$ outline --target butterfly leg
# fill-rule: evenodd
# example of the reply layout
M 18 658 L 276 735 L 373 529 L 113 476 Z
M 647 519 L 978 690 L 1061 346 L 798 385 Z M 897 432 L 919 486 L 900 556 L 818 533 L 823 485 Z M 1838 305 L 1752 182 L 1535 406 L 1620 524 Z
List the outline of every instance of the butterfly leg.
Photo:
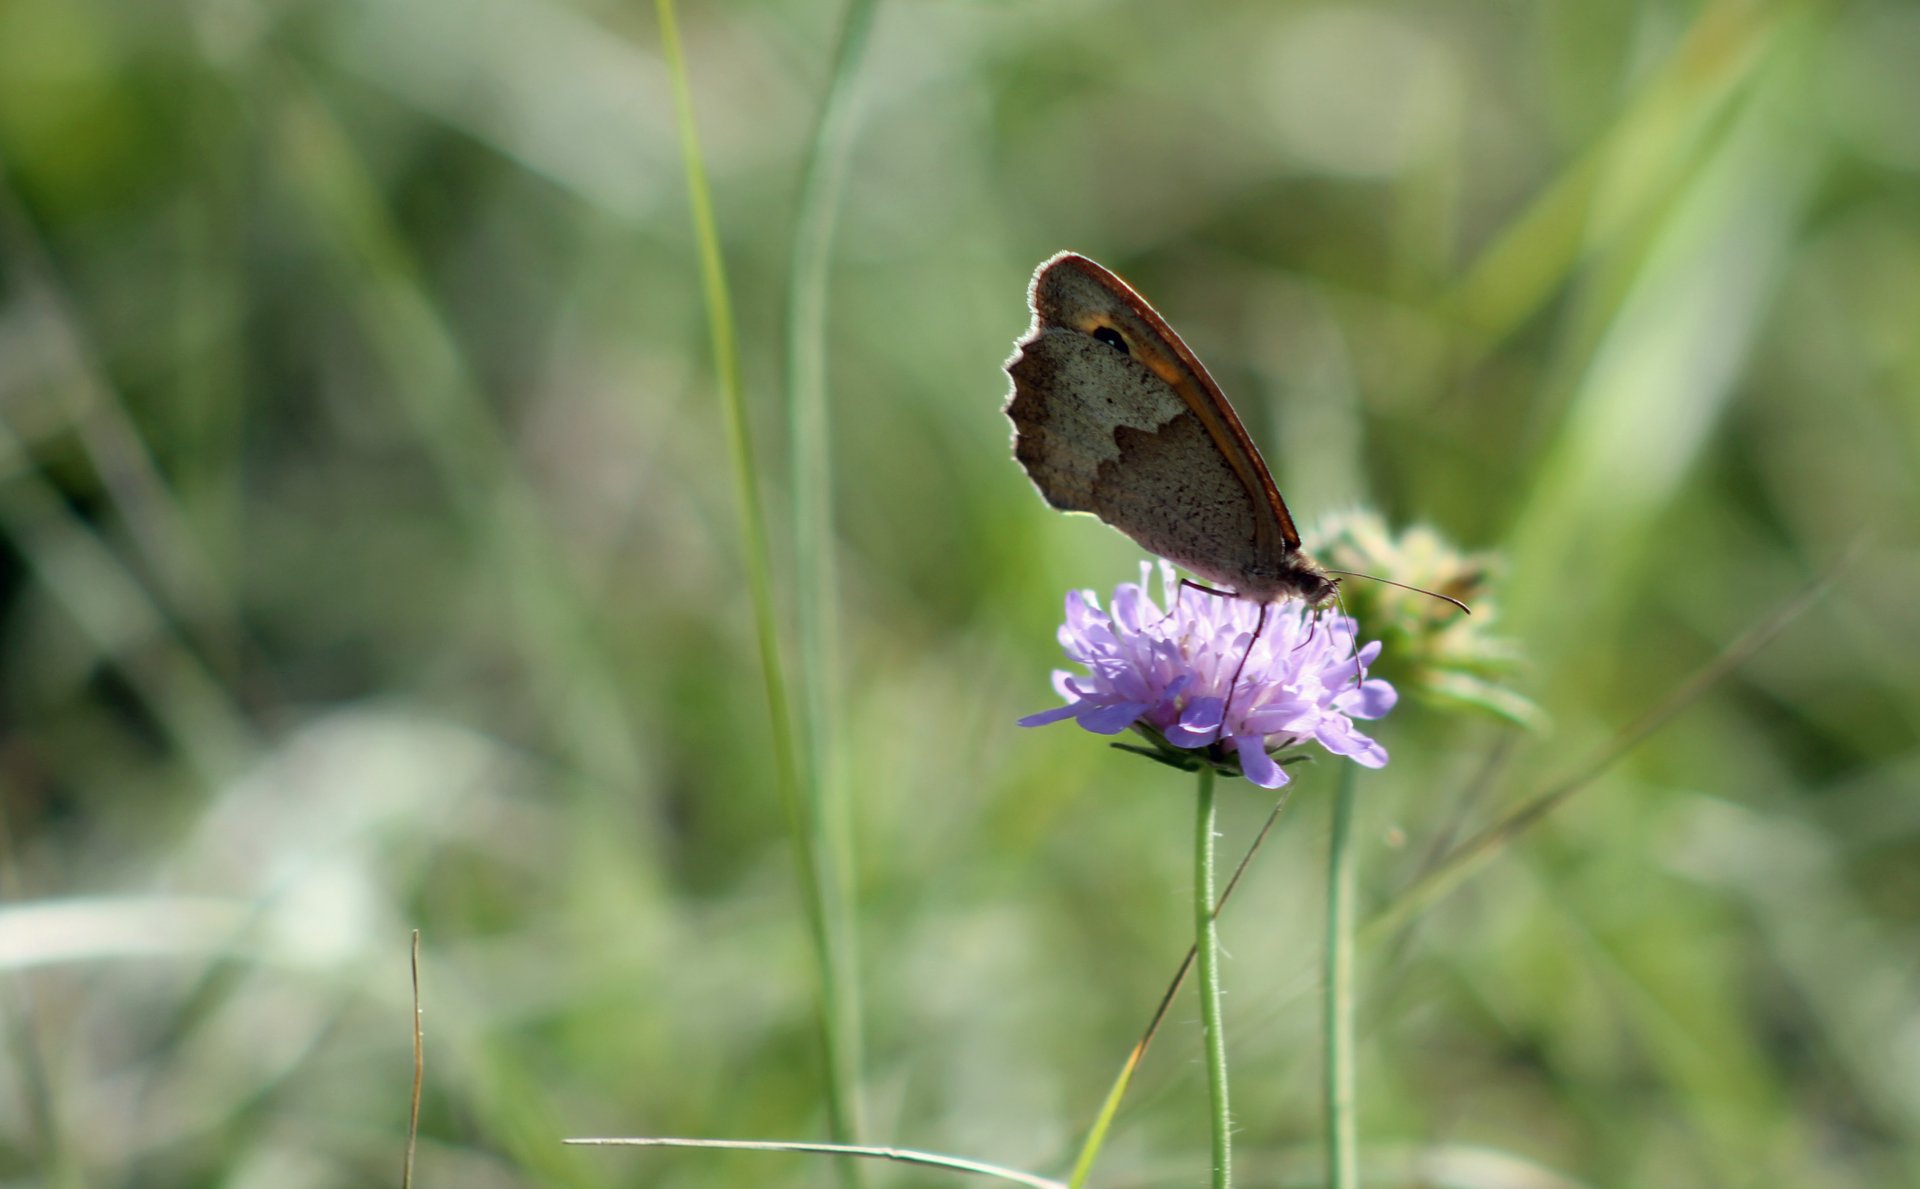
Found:
M 1228 721 L 1228 714 L 1238 681 L 1254 647 L 1263 633 L 1267 622 L 1267 614 L 1272 604 L 1262 603 L 1260 607 L 1260 612 L 1255 631 L 1250 638 L 1249 643 L 1234 671 L 1222 707 L 1220 725 L 1216 733 L 1216 743 L 1224 738 Z
M 1177 585 L 1174 601 L 1163 615 L 1160 622 L 1171 616 L 1177 610 L 1179 597 L 1185 589 L 1190 587 L 1216 597 L 1227 598 L 1239 597 L 1232 592 L 1211 587 L 1186 577 L 1182 577 Z
M 1188 578 L 1182 577 L 1179 583 L 1180 588 L 1192 588 L 1216 597 L 1227 598 L 1239 597 L 1235 592 L 1218 589 Z
M 1353 654 L 1356 664 L 1356 687 L 1364 685 L 1366 674 L 1364 664 L 1359 661 L 1360 650 L 1357 621 L 1353 620 L 1345 608 L 1344 599 L 1336 589 L 1335 594 L 1342 618 L 1346 620 L 1351 633 Z

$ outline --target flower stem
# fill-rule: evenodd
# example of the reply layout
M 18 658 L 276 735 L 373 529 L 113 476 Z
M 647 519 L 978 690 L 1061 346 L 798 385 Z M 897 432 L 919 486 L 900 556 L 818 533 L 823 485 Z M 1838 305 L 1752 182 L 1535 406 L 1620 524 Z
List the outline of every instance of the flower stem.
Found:
M 1214 772 L 1209 766 L 1199 771 L 1195 849 L 1195 939 L 1210 1106 L 1213 1189 L 1227 1189 L 1230 1185 L 1230 1118 L 1225 1047 L 1222 1026 L 1215 886 L 1215 819 Z
M 1353 971 L 1355 907 L 1355 872 L 1351 834 L 1356 765 L 1342 764 L 1334 806 L 1328 872 L 1327 919 L 1323 976 L 1325 1069 L 1323 1084 L 1329 1189 L 1354 1189 L 1357 1184 L 1357 1138 L 1355 1121 L 1354 1018 Z

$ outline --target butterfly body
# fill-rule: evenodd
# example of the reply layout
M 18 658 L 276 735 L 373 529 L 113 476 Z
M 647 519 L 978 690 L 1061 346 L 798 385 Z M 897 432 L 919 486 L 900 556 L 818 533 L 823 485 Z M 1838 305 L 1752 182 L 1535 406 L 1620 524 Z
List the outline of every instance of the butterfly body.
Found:
M 1124 281 L 1084 256 L 1063 252 L 1040 265 L 1028 291 L 1033 322 L 1006 365 L 1014 387 L 1005 411 L 1014 426 L 1014 453 L 1044 498 L 1057 508 L 1094 514 L 1148 550 L 1246 599 L 1268 603 L 1296 597 L 1317 608 L 1334 600 L 1339 583 L 1302 550 L 1299 536 L 1260 454 L 1217 385 L 1172 328 Z

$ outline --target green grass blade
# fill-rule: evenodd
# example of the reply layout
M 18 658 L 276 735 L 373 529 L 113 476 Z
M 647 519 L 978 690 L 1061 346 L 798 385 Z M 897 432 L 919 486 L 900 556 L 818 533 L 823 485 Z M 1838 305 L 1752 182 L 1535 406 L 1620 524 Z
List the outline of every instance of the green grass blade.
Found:
M 850 1088 L 843 1080 L 836 1056 L 842 1048 L 835 1005 L 842 989 L 834 982 L 836 972 L 813 816 L 804 800 L 788 683 L 781 658 L 773 593 L 772 564 L 739 371 L 735 330 L 718 231 L 693 113 L 691 89 L 672 0 L 656 0 L 662 44 L 672 82 L 711 343 L 712 360 L 725 423 L 748 584 L 769 714 L 776 783 L 788 818 L 820 983 L 819 1025 L 826 1059 L 826 1103 L 830 1133 L 838 1143 L 852 1136 Z M 843 1165 L 849 1184 L 856 1175 Z
M 592 615 L 555 543 L 550 521 L 477 383 L 457 336 L 426 287 L 418 261 L 363 158 L 320 92 L 298 68 L 289 63 L 260 85 L 259 104 L 272 114 L 271 132 L 288 179 L 303 203 L 357 324 L 401 400 L 423 457 L 430 463 L 468 537 L 512 597 L 520 649 L 550 721 L 574 764 L 599 786 L 629 792 L 643 786 L 644 765 L 635 746 L 622 688 L 598 639 Z
M 828 286 L 837 214 L 855 131 L 854 85 L 873 21 L 877 0 L 852 0 L 845 13 L 801 181 L 787 291 L 787 400 L 792 431 L 795 603 L 800 679 L 800 717 L 805 745 L 804 790 L 821 875 L 829 1000 L 825 1008 L 836 1016 L 830 1060 L 844 1092 L 849 1140 L 864 1137 L 864 1110 L 858 1087 L 863 1060 L 858 930 L 853 874 L 856 852 L 839 723 L 837 545 L 832 506 L 831 420 L 826 385 Z

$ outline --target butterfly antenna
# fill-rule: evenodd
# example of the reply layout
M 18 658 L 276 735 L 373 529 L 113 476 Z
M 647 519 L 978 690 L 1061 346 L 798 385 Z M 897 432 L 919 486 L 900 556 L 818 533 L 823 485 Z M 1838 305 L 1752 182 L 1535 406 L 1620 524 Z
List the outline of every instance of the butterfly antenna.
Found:
M 1471 614 L 1471 608 L 1459 599 L 1436 591 L 1364 573 L 1328 568 L 1327 573 L 1366 579 L 1424 595 L 1450 603 L 1464 613 Z

